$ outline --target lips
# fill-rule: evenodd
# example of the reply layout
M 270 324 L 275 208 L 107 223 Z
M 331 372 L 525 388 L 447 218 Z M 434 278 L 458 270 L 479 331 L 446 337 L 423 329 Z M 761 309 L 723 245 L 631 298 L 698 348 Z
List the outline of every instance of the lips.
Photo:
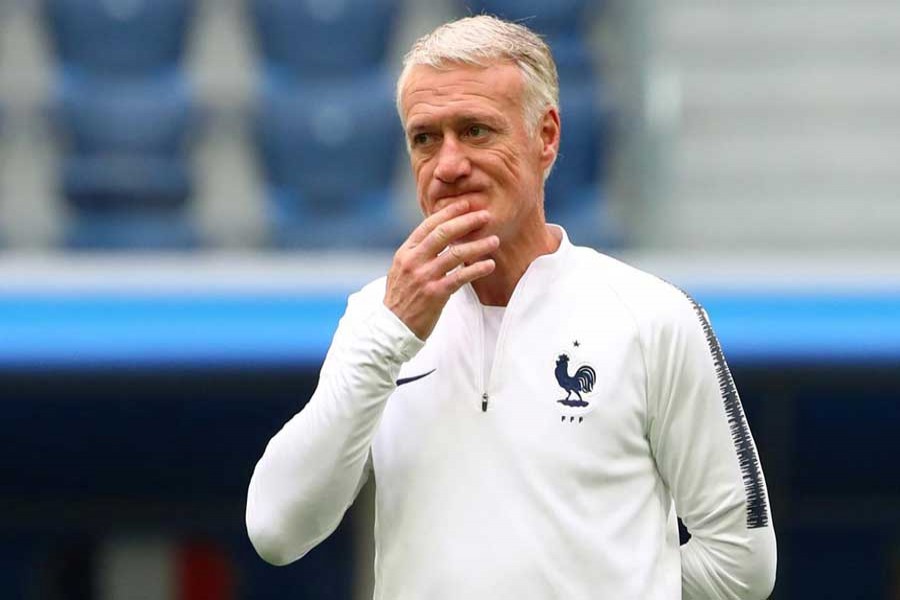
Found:
M 473 190 L 452 191 L 454 192 L 438 194 L 433 206 L 433 212 L 437 212 L 459 200 L 465 199 L 468 196 L 479 193 L 483 190 L 471 189 Z

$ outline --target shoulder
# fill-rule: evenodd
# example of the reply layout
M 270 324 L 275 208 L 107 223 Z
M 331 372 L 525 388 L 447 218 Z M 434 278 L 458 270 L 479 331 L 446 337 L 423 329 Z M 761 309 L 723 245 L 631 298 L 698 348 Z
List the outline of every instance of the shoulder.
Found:
M 386 285 L 386 276 L 382 276 L 368 283 L 348 296 L 345 317 L 364 319 L 371 315 L 373 311 L 380 307 L 383 301 Z
M 365 304 L 383 300 L 386 287 L 386 276 L 382 276 L 372 281 L 371 281 L 355 292 L 350 295 L 348 299 L 348 303 L 360 303 Z
M 603 282 L 634 321 L 648 371 L 659 377 L 671 367 L 688 364 L 705 366 L 710 357 L 710 345 L 714 335 L 706 312 L 687 292 L 655 275 L 634 267 L 614 258 L 587 249 L 582 259 L 603 278 Z
M 586 247 L 574 247 L 573 258 L 579 272 L 586 273 L 608 289 L 628 311 L 640 326 L 654 328 L 696 320 L 695 302 L 686 292 L 658 276 L 630 265 L 620 260 Z

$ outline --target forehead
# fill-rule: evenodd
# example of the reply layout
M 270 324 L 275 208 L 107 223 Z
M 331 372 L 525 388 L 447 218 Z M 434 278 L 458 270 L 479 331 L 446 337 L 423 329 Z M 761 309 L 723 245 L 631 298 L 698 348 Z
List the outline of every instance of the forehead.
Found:
M 469 113 L 478 114 L 499 114 L 511 117 L 513 111 L 520 112 L 523 84 L 521 71 L 511 63 L 501 63 L 485 67 L 458 65 L 440 69 L 425 65 L 416 65 L 410 69 L 402 88 L 400 106 L 407 127 L 415 126 L 417 121 L 459 116 Z

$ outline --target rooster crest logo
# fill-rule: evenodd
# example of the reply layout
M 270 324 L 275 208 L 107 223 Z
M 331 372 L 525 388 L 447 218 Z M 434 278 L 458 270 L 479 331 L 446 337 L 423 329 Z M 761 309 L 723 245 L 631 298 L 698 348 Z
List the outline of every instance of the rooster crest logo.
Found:
M 556 401 L 568 407 L 586 407 L 590 404 L 582 398 L 582 394 L 591 392 L 596 382 L 596 372 L 590 365 L 583 365 L 578 367 L 573 375 L 569 376 L 569 355 L 562 354 L 557 357 L 555 372 L 555 376 L 558 383 L 567 393 L 565 398 Z M 573 392 L 578 399 L 572 399 Z

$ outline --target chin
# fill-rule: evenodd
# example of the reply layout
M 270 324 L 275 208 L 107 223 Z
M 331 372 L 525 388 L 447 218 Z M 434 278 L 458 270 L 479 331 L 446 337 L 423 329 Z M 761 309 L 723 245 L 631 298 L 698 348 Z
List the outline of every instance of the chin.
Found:
M 472 231 L 462 237 L 457 239 L 452 243 L 459 244 L 479 240 L 487 237 L 495 233 L 496 233 L 489 224 Z

